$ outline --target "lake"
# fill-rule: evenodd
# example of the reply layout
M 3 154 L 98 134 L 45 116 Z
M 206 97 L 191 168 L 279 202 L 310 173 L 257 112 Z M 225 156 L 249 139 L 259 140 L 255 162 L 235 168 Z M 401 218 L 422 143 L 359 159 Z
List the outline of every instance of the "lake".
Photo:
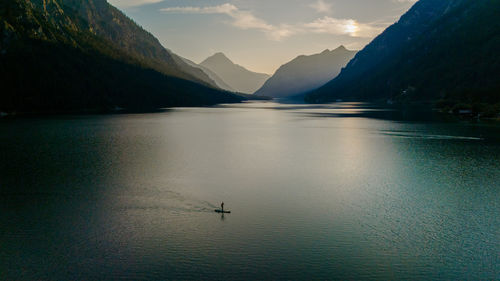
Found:
M 268 102 L 228 105 L 206 108 L 178 108 L 155 113 L 0 119 L 0 280 L 297 280 L 356 279 L 451 280 L 500 279 L 500 125 L 486 122 L 448 121 L 430 114 L 423 118 L 417 114 L 380 109 L 363 104 L 295 105 Z M 214 212 L 222 200 L 232 213 L 222 216 Z

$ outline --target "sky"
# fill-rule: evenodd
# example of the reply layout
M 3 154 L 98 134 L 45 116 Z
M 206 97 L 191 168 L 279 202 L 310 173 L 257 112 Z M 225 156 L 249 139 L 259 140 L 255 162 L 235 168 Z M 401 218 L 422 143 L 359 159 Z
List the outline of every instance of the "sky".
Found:
M 216 52 L 222 52 L 234 62 L 254 71 L 271 74 L 283 64 L 298 56 L 319 53 L 326 49 L 334 49 L 341 45 L 353 50 L 361 49 L 388 26 L 396 22 L 417 0 L 107 0 L 113 5 L 117 7 L 136 22 L 159 39 L 163 46 L 184 57 L 198 63 Z

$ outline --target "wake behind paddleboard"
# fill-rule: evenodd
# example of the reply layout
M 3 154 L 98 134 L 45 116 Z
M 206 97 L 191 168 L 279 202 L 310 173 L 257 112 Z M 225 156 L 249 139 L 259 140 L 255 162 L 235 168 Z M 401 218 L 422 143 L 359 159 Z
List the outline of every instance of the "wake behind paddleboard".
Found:
M 218 213 L 231 213 L 231 211 L 222 210 L 218 209 L 213 210 Z

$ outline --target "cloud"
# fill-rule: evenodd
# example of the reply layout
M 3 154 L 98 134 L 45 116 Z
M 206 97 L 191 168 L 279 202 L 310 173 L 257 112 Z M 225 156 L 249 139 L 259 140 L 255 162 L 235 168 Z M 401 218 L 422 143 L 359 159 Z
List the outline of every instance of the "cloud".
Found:
M 352 19 L 339 19 L 327 16 L 317 19 L 310 23 L 305 24 L 305 27 L 310 31 L 316 33 L 324 33 L 338 35 L 348 35 L 352 37 L 371 37 L 375 36 L 381 32 L 384 29 L 371 24 L 366 24 L 360 23 Z
M 110 1 L 108 2 L 117 7 L 123 8 L 127 8 L 131 7 L 140 6 L 148 4 L 158 3 L 164 1 L 162 0 L 108 0 Z
M 328 3 L 327 3 L 323 0 L 318 0 L 318 1 L 314 3 L 309 5 L 309 7 L 313 8 L 315 10 L 319 13 L 324 13 L 328 14 L 332 12 L 332 4 Z
M 231 25 L 238 28 L 246 30 L 253 29 L 262 31 L 272 40 L 279 41 L 296 34 L 315 33 L 322 34 L 345 35 L 353 37 L 372 37 L 380 33 L 383 28 L 378 27 L 374 24 L 360 23 L 352 19 L 339 19 L 326 16 L 307 23 L 285 24 L 273 25 L 260 18 L 256 17 L 252 12 L 240 9 L 233 4 L 227 3 L 217 6 L 197 7 L 193 6 L 181 7 L 172 7 L 160 9 L 163 13 L 207 14 L 220 14 L 229 16 L 232 20 Z M 316 9 L 325 12 L 330 9 L 331 5 L 328 5 L 321 0 L 316 3 L 320 5 Z
M 272 39 L 278 41 L 293 34 L 293 30 L 286 25 L 275 26 L 268 23 L 266 21 L 255 16 L 249 11 L 240 10 L 235 5 L 228 3 L 216 6 L 200 7 L 173 7 L 160 9 L 162 12 L 171 13 L 182 13 L 205 14 L 223 14 L 232 18 L 232 25 L 238 28 L 246 30 L 249 29 L 256 29 L 264 32 Z
M 233 13 L 238 10 L 238 8 L 232 4 L 228 3 L 216 6 L 202 7 L 174 7 L 164 8 L 160 11 L 167 12 L 189 13 L 208 14 L 227 14 L 229 15 Z

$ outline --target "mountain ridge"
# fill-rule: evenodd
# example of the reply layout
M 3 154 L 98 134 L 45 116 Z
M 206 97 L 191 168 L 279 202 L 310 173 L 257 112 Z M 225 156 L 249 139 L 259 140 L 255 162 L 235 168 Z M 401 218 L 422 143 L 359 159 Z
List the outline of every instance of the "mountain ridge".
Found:
M 105 0 L 61 0 L 62 4 L 75 10 L 78 16 L 85 21 L 81 24 L 85 27 L 92 33 L 98 36 L 103 37 L 127 52 L 145 61 L 149 66 L 162 73 L 193 81 L 217 88 L 217 85 L 202 71 L 187 64 L 177 55 L 162 45 L 156 37 L 138 25 L 119 10 L 110 4 Z M 48 1 L 54 0 L 32 0 L 40 6 L 46 7 Z
M 489 104 L 500 103 L 500 56 L 496 50 L 500 49 L 500 24 L 496 18 L 500 12 L 500 1 L 445 0 L 441 1 L 422 0 L 417 3 L 393 25 L 388 28 L 356 55 L 337 77 L 322 87 L 308 94 L 305 100 L 309 102 L 328 102 L 338 99 L 351 100 L 382 101 L 402 103 L 413 102 L 427 102 L 455 107 L 465 103 L 471 107 L 477 103 Z
M 215 73 L 209 69 L 190 60 L 185 58 L 179 57 L 182 59 L 188 64 L 196 68 L 200 69 L 207 74 L 210 79 L 220 88 L 224 90 L 232 92 L 236 92 L 233 88 L 226 83 Z
M 176 106 L 210 105 L 223 102 L 241 102 L 244 97 L 221 91 L 209 85 L 184 79 L 174 75 L 169 75 L 154 68 L 149 61 L 126 50 L 93 32 L 85 19 L 78 16 L 78 11 L 64 5 L 59 0 L 6 0 L 0 6 L 0 84 L 2 88 L 0 95 L 0 110 L 11 112 L 50 112 L 110 110 L 116 108 L 154 108 Z M 86 5 L 95 2 L 84 0 L 78 0 Z M 167 70 L 176 72 L 176 67 Z
M 255 94 L 269 96 L 277 98 L 289 97 L 305 93 L 321 86 L 335 77 L 356 53 L 356 51 L 349 51 L 342 45 L 333 50 L 326 49 L 320 53 L 309 55 L 300 55 L 287 63 L 282 65 L 264 84 Z
M 253 94 L 271 75 L 253 72 L 240 65 L 236 64 L 231 60 L 222 52 L 218 52 L 202 61 L 199 65 L 208 68 L 216 74 L 228 85 L 237 92 L 248 94 Z

